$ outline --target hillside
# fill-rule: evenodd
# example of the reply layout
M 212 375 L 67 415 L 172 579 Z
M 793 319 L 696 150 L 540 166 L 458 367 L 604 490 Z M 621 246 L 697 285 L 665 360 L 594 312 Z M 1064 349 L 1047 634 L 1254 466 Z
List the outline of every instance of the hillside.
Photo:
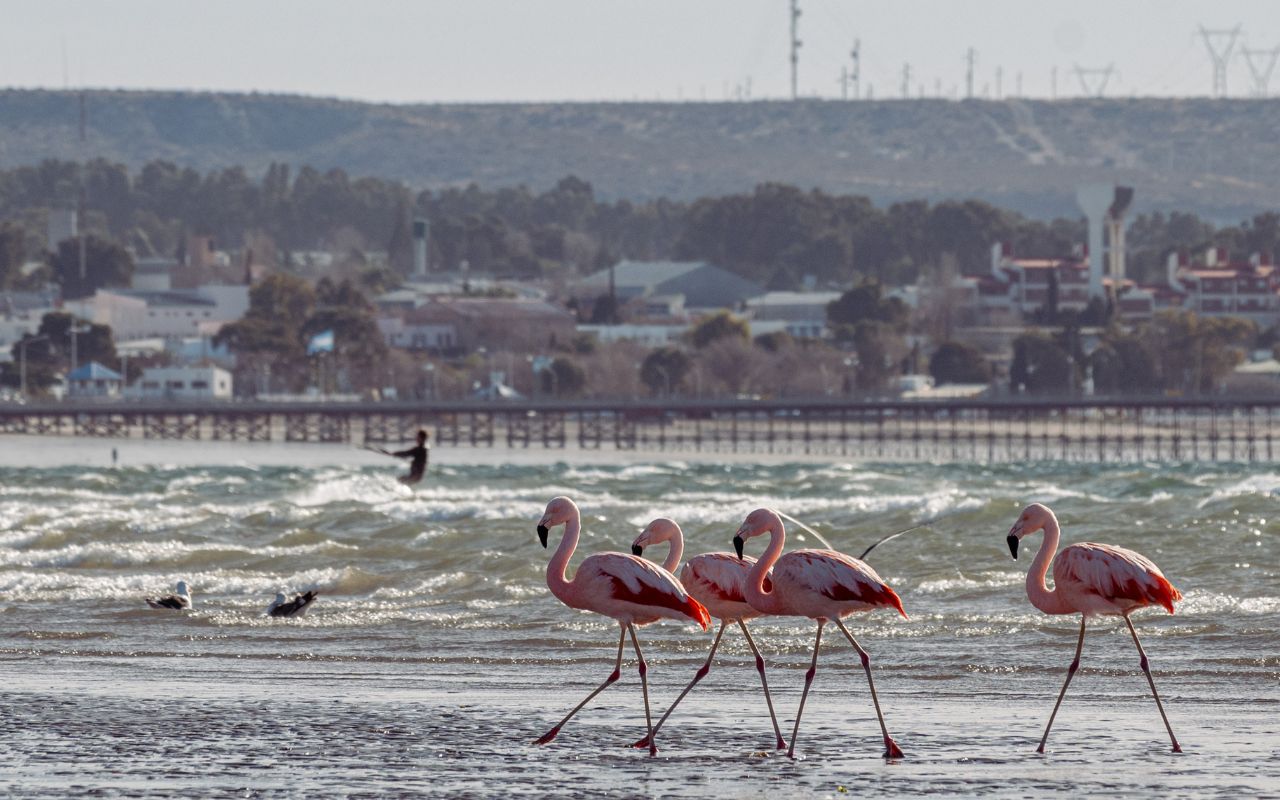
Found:
M 1036 216 L 1074 214 L 1073 187 L 1087 180 L 1112 180 L 1138 187 L 1138 209 L 1180 209 L 1229 223 L 1280 204 L 1273 187 L 1280 185 L 1280 163 L 1274 143 L 1280 124 L 1280 100 L 1161 99 L 1041 101 L 941 101 L 547 104 L 392 106 L 292 96 L 96 91 L 89 96 L 88 153 L 138 166 L 157 157 L 202 169 L 240 164 L 256 175 L 274 160 L 397 179 L 425 188 L 474 182 L 486 187 L 521 184 L 540 189 L 571 173 L 591 182 L 601 197 L 682 198 L 737 192 L 770 180 L 869 196 L 880 203 L 909 198 L 977 197 Z M 0 168 L 31 164 L 50 157 L 79 158 L 77 94 L 56 91 L 0 90 Z

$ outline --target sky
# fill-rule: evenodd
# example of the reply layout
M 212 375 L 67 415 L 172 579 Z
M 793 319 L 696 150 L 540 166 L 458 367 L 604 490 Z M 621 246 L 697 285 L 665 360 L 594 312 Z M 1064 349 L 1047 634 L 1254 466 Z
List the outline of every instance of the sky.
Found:
M 790 96 L 788 0 L 264 0 L 0 0 L 0 87 L 174 89 L 301 94 L 394 103 L 776 99 Z M 1197 29 L 1242 29 L 1228 66 L 1228 95 L 1249 96 L 1254 87 L 1242 49 L 1249 48 L 1260 67 L 1280 41 L 1280 0 L 801 0 L 799 90 L 805 96 L 839 98 L 854 41 L 860 40 L 862 91 L 880 99 L 902 97 L 904 65 L 911 65 L 910 96 L 962 96 L 965 91 L 965 52 L 976 50 L 974 94 L 1037 97 L 1071 97 L 1083 94 L 1074 69 L 1115 68 L 1105 89 L 1108 97 L 1211 95 L 1213 65 Z M 1270 92 L 1280 93 L 1279 67 Z

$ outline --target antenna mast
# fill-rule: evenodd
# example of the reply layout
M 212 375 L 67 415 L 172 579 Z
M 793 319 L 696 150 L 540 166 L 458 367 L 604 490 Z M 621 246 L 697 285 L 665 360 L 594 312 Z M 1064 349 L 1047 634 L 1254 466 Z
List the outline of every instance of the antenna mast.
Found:
M 1200 25 L 1199 30 L 1213 63 L 1213 88 L 1212 97 L 1225 97 L 1227 93 L 1227 66 L 1237 40 L 1241 33 L 1241 26 L 1237 25 L 1234 29 L 1209 30 Z
M 798 97 L 798 53 L 802 43 L 798 36 L 798 21 L 801 15 L 801 11 L 798 4 L 798 0 L 790 0 L 790 58 L 791 80 L 791 99 L 795 101 Z

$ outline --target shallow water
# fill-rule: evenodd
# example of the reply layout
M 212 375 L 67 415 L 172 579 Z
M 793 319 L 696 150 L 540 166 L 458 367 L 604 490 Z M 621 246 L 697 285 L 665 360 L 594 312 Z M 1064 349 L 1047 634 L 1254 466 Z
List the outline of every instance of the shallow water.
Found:
M 1280 470 L 1252 465 L 950 465 L 688 462 L 455 465 L 445 452 L 427 485 L 413 492 L 392 481 L 394 464 L 265 465 L 0 468 L 0 762 L 0 787 L 7 796 L 98 790 L 130 794 L 630 794 L 716 797 L 847 793 L 1230 795 L 1280 794 Z M 663 730 L 659 759 L 623 747 L 643 734 L 644 717 L 634 666 L 544 749 L 528 745 L 609 672 L 617 637 L 612 622 L 563 608 L 546 590 L 534 526 L 548 498 L 573 495 L 585 513 L 581 553 L 625 548 L 643 523 L 660 514 L 682 522 L 689 554 L 725 549 L 742 516 L 759 505 L 772 505 L 813 525 L 839 548 L 856 554 L 881 535 L 940 516 L 940 521 L 881 546 L 868 559 L 904 599 L 908 621 L 883 612 L 851 618 L 851 631 L 870 652 L 886 720 L 908 758 L 884 764 L 865 680 L 849 645 L 828 633 L 794 762 L 776 756 L 750 653 L 736 631 L 727 631 L 716 666 Z M 1172 755 L 1126 629 L 1114 619 L 1091 624 L 1082 662 L 1044 757 L 1033 753 L 1075 644 L 1077 618 L 1043 616 L 1027 603 L 1022 583 L 1027 561 L 1011 562 L 1003 538 L 1021 506 L 1036 499 L 1056 508 L 1067 541 L 1106 541 L 1139 550 L 1156 562 L 1185 595 L 1176 616 L 1150 610 L 1134 615 L 1184 756 Z M 751 625 L 768 661 L 781 723 L 788 732 L 812 646 L 812 622 L 757 620 Z M 665 621 L 642 630 L 656 714 L 675 696 L 705 656 L 711 636 Z M 309 588 L 323 593 L 309 617 L 271 621 L 261 613 L 274 592 Z M 185 614 L 150 611 L 140 597 L 170 590 L 178 578 L 193 586 L 196 609 Z M 793 529 L 789 546 L 814 545 L 813 538 Z

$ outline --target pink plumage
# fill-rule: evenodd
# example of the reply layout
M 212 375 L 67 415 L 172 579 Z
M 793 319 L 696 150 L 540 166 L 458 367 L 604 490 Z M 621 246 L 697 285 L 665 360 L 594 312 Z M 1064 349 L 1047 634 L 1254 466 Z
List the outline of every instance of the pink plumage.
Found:
M 1007 542 L 1012 556 L 1017 559 L 1020 539 L 1042 529 L 1045 536 L 1028 570 L 1026 589 L 1030 602 L 1042 612 L 1055 615 L 1080 613 L 1081 622 L 1075 655 L 1037 750 L 1043 754 L 1051 727 L 1070 683 L 1079 666 L 1087 621 L 1093 615 L 1122 615 L 1140 655 L 1140 665 L 1145 674 L 1175 752 L 1181 751 L 1157 692 L 1147 658 L 1129 616 L 1134 610 L 1151 605 L 1161 605 L 1171 614 L 1175 612 L 1174 603 L 1183 597 L 1151 560 L 1134 551 L 1108 544 L 1082 543 L 1071 545 L 1056 553 L 1061 535 L 1058 520 L 1049 508 L 1038 503 L 1027 506 L 1009 531 Z M 1044 582 L 1052 561 L 1055 589 L 1049 589 Z
M 565 532 L 547 567 L 547 583 L 553 595 L 570 607 L 595 612 L 615 619 L 621 628 L 614 670 L 606 680 L 554 727 L 534 743 L 545 744 L 553 740 L 564 724 L 597 694 L 619 678 L 625 639 L 629 632 L 636 652 L 644 699 L 646 722 L 652 739 L 652 728 L 647 687 L 647 665 L 642 655 L 634 627 L 665 618 L 695 621 L 706 631 L 710 621 L 707 609 L 687 593 L 676 578 L 667 570 L 634 556 L 621 553 L 597 553 L 583 560 L 572 579 L 568 579 L 565 573 L 579 539 L 581 524 L 580 511 L 570 498 L 557 497 L 550 502 L 538 525 L 538 534 L 545 548 L 550 527 L 564 525 Z M 656 748 L 650 745 L 650 754 L 656 754 Z
M 728 623 L 736 622 L 752 650 L 774 730 L 776 748 L 781 749 L 786 746 L 781 734 L 769 693 L 764 660 L 757 649 L 745 621 L 762 615 L 746 602 L 744 594 L 747 575 L 756 560 L 719 552 L 699 555 L 688 560 L 680 571 L 680 580 L 686 591 L 721 622 L 705 662 L 652 729 L 650 736 L 636 743 L 635 747 L 649 747 L 669 716 L 697 683 L 709 673 L 722 636 Z M 671 545 L 662 568 L 674 571 L 679 564 L 684 544 L 682 531 L 676 522 L 667 518 L 658 518 L 649 523 L 632 544 L 632 553 L 639 556 L 647 546 L 666 542 Z M 764 578 L 766 586 L 772 586 L 767 574 Z

